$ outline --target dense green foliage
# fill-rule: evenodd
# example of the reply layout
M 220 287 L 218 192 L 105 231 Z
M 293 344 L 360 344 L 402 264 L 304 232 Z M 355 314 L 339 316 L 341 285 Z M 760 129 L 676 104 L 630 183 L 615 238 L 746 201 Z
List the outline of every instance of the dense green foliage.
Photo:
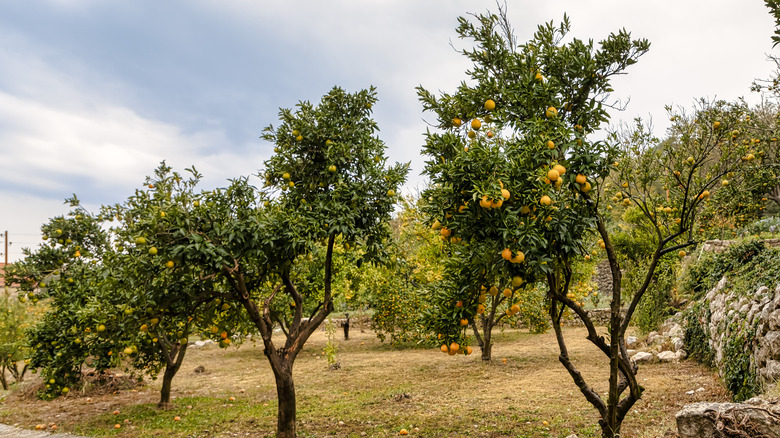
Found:
M 728 275 L 733 286 L 739 289 L 743 295 L 751 294 L 759 285 L 772 286 L 773 282 L 780 280 L 780 269 L 777 264 L 778 250 L 768 248 L 763 241 L 756 239 L 749 239 L 733 245 L 721 253 L 703 253 L 695 264 L 689 268 L 683 282 L 683 286 L 687 292 L 692 294 L 695 299 L 700 298 L 716 285 L 723 277 Z
M 780 281 L 780 268 L 777 262 L 780 258 L 780 250 L 768 248 L 762 240 L 751 239 L 733 245 L 720 254 L 703 254 L 689 270 L 684 285 L 697 301 L 686 312 L 687 324 L 685 338 L 686 348 L 692 358 L 711 366 L 718 366 L 727 389 L 731 392 L 735 401 L 743 401 L 757 394 L 760 390 L 760 385 L 752 359 L 755 333 L 756 327 L 744 327 L 745 323 L 737 313 L 727 321 L 729 337 L 725 340 L 721 364 L 715 364 L 714 354 L 709 344 L 712 334 L 707 331 L 710 318 L 709 303 L 702 297 L 725 276 L 729 279 L 726 287 L 730 293 L 737 297 L 750 297 L 763 285 L 773 290 Z
M 26 298 L 18 299 L 12 298 L 7 289 L 0 293 L 0 387 L 6 391 L 13 382 L 19 383 L 23 380 L 28 368 L 29 349 L 25 337 L 25 332 L 34 321 L 33 310 L 25 304 Z M 8 379 L 6 372 L 13 380 Z

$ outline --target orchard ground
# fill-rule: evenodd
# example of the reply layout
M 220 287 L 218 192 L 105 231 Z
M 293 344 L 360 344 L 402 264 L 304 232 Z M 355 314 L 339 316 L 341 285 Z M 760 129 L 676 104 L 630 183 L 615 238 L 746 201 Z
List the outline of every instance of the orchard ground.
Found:
M 328 340 L 323 330 L 316 331 L 296 361 L 294 373 L 298 400 L 299 437 L 371 437 L 398 436 L 401 429 L 407 429 L 413 437 L 563 437 L 575 432 L 580 437 L 599 437 L 596 413 L 585 400 L 558 361 L 553 333 L 534 335 L 522 330 L 509 329 L 496 333 L 493 364 L 482 364 L 477 348 L 472 356 L 448 356 L 435 349 L 397 349 L 381 344 L 370 331 L 352 327 L 349 341 L 338 340 L 340 369 L 331 371 L 322 350 Z M 173 385 L 174 409 L 157 410 L 159 381 L 147 381 L 148 385 L 134 390 L 88 394 L 73 392 L 49 403 L 34 398 L 30 388 L 6 394 L 0 406 L 0 422 L 33 429 L 37 424 L 57 424 L 59 430 L 95 437 L 274 437 L 276 422 L 276 393 L 271 369 L 264 358 L 261 344 L 246 343 L 238 349 L 221 350 L 214 345 L 190 349 Z M 729 398 L 714 372 L 691 361 L 674 364 L 649 364 L 641 367 L 638 377 L 646 392 L 624 423 L 625 437 L 660 437 L 669 429 L 675 430 L 674 415 L 684 404 L 699 401 L 725 401 Z M 607 368 L 602 354 L 596 353 L 583 328 L 568 328 L 565 332 L 569 340 L 570 355 L 587 378 L 602 393 L 607 390 Z M 700 388 L 706 389 L 687 396 L 686 392 Z M 201 365 L 206 371 L 194 371 Z

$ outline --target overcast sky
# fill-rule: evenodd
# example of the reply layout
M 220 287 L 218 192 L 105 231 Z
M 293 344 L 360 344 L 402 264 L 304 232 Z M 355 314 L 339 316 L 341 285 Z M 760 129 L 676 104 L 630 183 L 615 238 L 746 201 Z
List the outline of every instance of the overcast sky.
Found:
M 277 122 L 278 107 L 293 107 L 298 100 L 316 101 L 336 84 L 352 91 L 375 85 L 380 99 L 374 113 L 392 161 L 412 161 L 412 170 L 406 192 L 422 187 L 420 150 L 426 125 L 413 87 L 420 85 L 432 90 L 454 91 L 469 64 L 450 47 L 469 48 L 471 43 L 455 38 L 456 17 L 495 8 L 494 0 L 131 0 L 0 0 L 0 231 L 10 231 L 10 260 L 19 258 L 22 247 L 38 244 L 40 224 L 68 211 L 62 200 L 75 192 L 90 210 L 126 199 L 163 159 L 178 170 L 193 165 L 206 176 L 204 187 L 222 186 L 227 178 L 256 173 L 274 148 L 258 138 L 263 127 Z M 773 67 L 768 61 L 774 24 L 762 0 L 695 1 L 571 0 L 546 1 L 509 0 L 509 16 L 521 42 L 528 39 L 538 24 L 570 15 L 573 37 L 600 40 L 622 27 L 651 41 L 651 51 L 614 84 L 616 98 L 631 98 L 627 111 L 613 115 L 613 122 L 651 116 L 659 136 L 668 125 L 663 105 L 690 106 L 696 97 L 759 99 L 748 91 L 753 78 L 769 77 Z

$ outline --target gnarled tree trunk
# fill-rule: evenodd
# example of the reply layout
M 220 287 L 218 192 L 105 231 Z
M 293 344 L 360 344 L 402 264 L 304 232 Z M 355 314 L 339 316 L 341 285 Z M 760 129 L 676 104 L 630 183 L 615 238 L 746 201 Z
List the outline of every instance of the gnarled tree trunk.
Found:
M 163 379 L 158 408 L 168 408 L 171 406 L 170 399 L 172 380 L 180 368 L 184 358 L 188 344 L 184 343 L 168 344 L 165 339 L 159 339 L 162 346 L 166 362 L 166 366 L 163 375 Z

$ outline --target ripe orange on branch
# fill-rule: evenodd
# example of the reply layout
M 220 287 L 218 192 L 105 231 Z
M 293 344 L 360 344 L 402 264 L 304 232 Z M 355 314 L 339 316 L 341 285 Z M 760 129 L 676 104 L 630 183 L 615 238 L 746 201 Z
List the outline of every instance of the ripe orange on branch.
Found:
M 503 258 L 508 261 L 512 259 L 512 252 L 509 248 L 505 248 L 501 253 L 502 258 Z

